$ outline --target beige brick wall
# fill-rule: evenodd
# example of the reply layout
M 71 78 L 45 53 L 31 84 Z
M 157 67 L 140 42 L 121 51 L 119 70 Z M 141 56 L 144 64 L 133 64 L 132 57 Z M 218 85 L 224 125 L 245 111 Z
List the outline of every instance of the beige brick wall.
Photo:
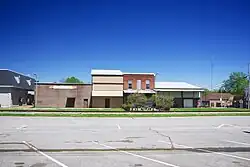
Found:
M 120 108 L 123 103 L 123 97 L 92 97 L 92 107 L 95 108 L 104 108 L 105 106 L 105 99 L 108 98 L 110 99 L 110 107 L 113 108 Z
M 119 83 L 123 84 L 123 76 L 92 76 L 92 82 L 95 83 Z
M 123 91 L 123 84 L 94 84 L 93 87 L 93 91 Z

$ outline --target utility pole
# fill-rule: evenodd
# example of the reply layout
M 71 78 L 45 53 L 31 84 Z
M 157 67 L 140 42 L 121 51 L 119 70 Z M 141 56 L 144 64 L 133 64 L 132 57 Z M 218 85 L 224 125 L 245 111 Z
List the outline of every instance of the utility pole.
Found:
M 248 109 L 250 109 L 250 63 L 248 63 Z
M 210 82 L 211 86 L 211 92 L 213 89 L 213 68 L 214 64 L 213 66 L 213 60 L 211 60 L 211 84 Z
M 34 101 L 35 99 L 34 107 L 38 106 L 37 105 L 37 86 L 38 78 L 37 74 L 33 74 L 35 77 L 35 96 Z

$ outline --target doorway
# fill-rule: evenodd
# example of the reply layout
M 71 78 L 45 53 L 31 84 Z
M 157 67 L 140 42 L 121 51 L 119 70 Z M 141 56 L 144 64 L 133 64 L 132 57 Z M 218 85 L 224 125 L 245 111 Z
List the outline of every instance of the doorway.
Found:
M 105 100 L 105 108 L 110 108 L 110 100 L 111 99 L 107 98 Z
M 84 99 L 83 106 L 84 108 L 88 108 L 88 99 Z
M 66 105 L 66 107 L 75 107 L 75 98 L 67 98 Z
M 193 99 L 184 99 L 184 108 L 192 108 L 193 106 Z

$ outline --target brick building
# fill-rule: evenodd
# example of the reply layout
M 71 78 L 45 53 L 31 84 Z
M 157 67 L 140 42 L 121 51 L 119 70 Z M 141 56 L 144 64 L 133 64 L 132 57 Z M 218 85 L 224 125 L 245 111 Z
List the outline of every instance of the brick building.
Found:
M 153 73 L 123 73 L 123 80 L 124 98 L 124 103 L 126 102 L 127 96 L 133 93 L 142 93 L 146 95 L 147 97 L 151 97 L 155 92 L 154 90 L 155 84 L 155 74 Z
M 59 108 L 68 107 L 85 108 L 89 108 L 91 104 L 91 95 L 92 85 L 90 84 L 78 84 L 58 83 L 38 83 L 36 91 L 37 95 L 35 96 L 37 97 L 36 104 L 37 107 L 61 107 Z
M 92 107 L 95 108 L 119 108 L 122 106 L 123 102 L 123 75 L 121 71 L 119 70 L 101 70 L 95 69 L 91 71 L 93 88 L 92 91 Z

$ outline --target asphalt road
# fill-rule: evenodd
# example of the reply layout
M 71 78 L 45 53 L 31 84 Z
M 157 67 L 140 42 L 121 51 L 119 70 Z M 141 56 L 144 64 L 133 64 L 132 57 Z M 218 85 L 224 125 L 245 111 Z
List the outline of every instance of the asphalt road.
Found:
M 156 167 L 161 166 L 184 167 L 199 167 L 203 166 L 214 167 L 220 166 L 233 167 L 250 166 L 250 117 L 227 117 L 215 117 L 151 118 L 83 118 L 41 117 L 0 117 L 0 166 L 7 167 L 50 167 L 54 166 L 69 167 L 89 166 L 96 167 L 102 166 L 113 167 L 118 167 L 125 166 L 129 167 L 148 166 Z M 28 150 L 32 150 L 32 152 L 25 152 Z

